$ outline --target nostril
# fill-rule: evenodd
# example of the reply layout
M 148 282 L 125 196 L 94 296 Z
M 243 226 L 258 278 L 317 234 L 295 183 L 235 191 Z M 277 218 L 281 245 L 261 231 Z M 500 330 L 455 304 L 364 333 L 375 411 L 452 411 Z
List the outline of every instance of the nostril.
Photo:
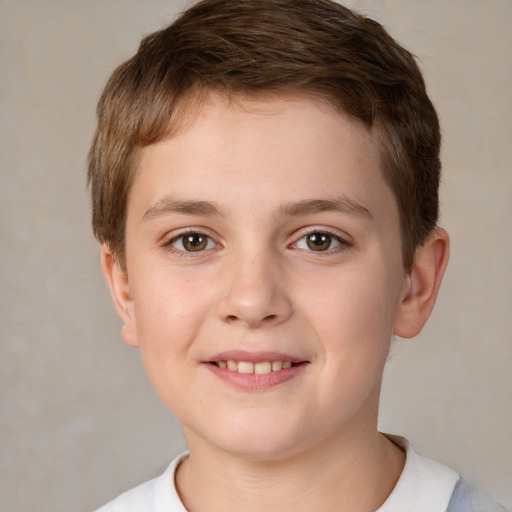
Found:
M 279 315 L 273 314 L 272 315 L 268 315 L 255 322 L 256 323 L 272 323 L 276 321 L 279 317 Z M 243 319 L 236 315 L 228 315 L 225 317 L 225 321 L 229 323 L 235 323 L 241 321 Z
M 257 294 L 252 290 L 247 289 L 240 286 L 237 290 L 232 290 L 219 298 L 216 307 L 216 313 L 221 320 L 227 324 L 236 324 L 245 325 L 252 328 L 264 325 L 268 327 L 279 324 L 289 318 L 292 311 L 291 303 L 288 300 L 280 291 L 279 293 L 265 294 L 261 293 Z

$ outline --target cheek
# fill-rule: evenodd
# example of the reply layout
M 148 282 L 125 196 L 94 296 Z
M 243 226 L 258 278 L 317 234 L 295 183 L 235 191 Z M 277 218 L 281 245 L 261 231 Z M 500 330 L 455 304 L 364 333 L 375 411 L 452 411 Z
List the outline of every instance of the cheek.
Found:
M 151 290 L 151 294 L 137 296 L 135 309 L 141 357 L 148 377 L 155 391 L 162 401 L 177 417 L 181 417 L 187 402 L 183 399 L 183 389 L 188 387 L 190 375 L 197 365 L 197 361 L 193 357 L 194 340 L 208 309 L 205 297 L 197 294 L 186 279 L 181 281 L 176 279 L 171 286 L 162 282 L 147 284 L 145 289 Z M 197 397 L 193 400 L 197 403 Z
M 186 357 L 201 325 L 209 309 L 210 299 L 207 293 L 208 288 L 187 277 L 173 275 L 166 278 L 165 273 L 155 272 L 156 278 L 147 275 L 137 288 L 141 292 L 134 295 L 136 321 L 141 353 L 148 372 L 152 371 L 163 371 L 174 365 L 178 366 L 184 362 L 179 360 Z
M 399 286 L 384 272 L 369 272 L 364 269 L 348 269 L 333 279 L 327 280 L 321 285 L 310 291 L 310 309 L 317 318 L 316 323 L 319 329 L 330 333 L 339 332 L 351 333 L 357 339 L 366 338 L 375 340 L 391 338 L 393 325 L 399 297 Z

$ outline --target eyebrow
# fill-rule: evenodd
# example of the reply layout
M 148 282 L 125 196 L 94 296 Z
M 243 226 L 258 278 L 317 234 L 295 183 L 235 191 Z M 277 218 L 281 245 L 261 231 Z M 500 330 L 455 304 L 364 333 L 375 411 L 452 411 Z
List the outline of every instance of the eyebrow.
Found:
M 361 216 L 371 218 L 372 216 L 369 210 L 359 203 L 347 197 L 332 199 L 309 199 L 291 203 L 281 206 L 280 211 L 282 214 L 296 216 L 312 214 L 324 212 L 338 212 L 346 215 Z M 179 213 L 189 215 L 218 216 L 222 217 L 226 215 L 220 207 L 213 202 L 197 200 L 178 200 L 170 197 L 166 197 L 147 209 L 142 218 L 143 222 L 157 217 L 172 213 Z
M 217 216 L 224 216 L 224 214 L 220 208 L 214 203 L 206 201 L 190 200 L 178 200 L 170 197 L 166 197 L 159 201 L 145 212 L 142 219 L 144 221 L 171 213 L 178 213 L 192 215 Z
M 370 218 L 372 218 L 371 212 L 365 207 L 354 200 L 344 196 L 336 199 L 312 199 L 295 202 L 285 205 L 280 209 L 282 213 L 294 216 L 304 215 L 325 212 L 336 212 L 353 216 L 360 216 Z

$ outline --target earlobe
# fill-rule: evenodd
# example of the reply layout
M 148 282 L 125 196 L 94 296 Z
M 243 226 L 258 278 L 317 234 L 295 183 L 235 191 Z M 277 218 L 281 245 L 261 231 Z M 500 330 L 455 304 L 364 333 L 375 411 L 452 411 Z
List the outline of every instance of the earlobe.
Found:
M 395 324 L 394 334 L 400 337 L 409 338 L 416 336 L 420 332 L 431 313 L 433 309 L 442 280 L 449 258 L 449 238 L 447 232 L 440 228 L 436 228 L 424 244 L 416 250 L 413 266 L 407 280 L 402 299 L 399 307 Z
M 128 279 L 127 272 L 122 268 L 106 243 L 101 246 L 101 266 L 104 277 L 110 290 L 114 305 L 120 317 L 124 324 L 121 333 L 123 340 L 129 345 L 134 347 L 139 345 L 137 335 L 133 301 Z

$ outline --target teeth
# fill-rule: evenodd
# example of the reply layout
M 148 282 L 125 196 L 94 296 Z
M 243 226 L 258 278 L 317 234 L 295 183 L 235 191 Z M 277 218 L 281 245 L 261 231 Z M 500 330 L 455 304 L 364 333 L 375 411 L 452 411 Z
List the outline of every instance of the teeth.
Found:
M 261 375 L 268 374 L 272 372 L 279 371 L 283 369 L 287 369 L 292 367 L 292 361 L 267 361 L 254 363 L 246 361 L 226 360 L 228 361 L 219 361 L 215 364 L 220 368 L 244 374 L 254 374 Z
M 254 373 L 257 374 L 267 374 L 271 372 L 272 371 L 272 367 L 270 362 L 258 362 L 260 363 L 255 363 L 254 368 Z
M 277 371 L 281 370 L 283 366 L 283 362 L 281 361 L 273 361 L 272 364 L 272 371 Z
M 239 373 L 248 374 L 254 373 L 254 364 L 251 362 L 247 362 L 241 361 L 239 362 L 238 363 L 238 371 Z

